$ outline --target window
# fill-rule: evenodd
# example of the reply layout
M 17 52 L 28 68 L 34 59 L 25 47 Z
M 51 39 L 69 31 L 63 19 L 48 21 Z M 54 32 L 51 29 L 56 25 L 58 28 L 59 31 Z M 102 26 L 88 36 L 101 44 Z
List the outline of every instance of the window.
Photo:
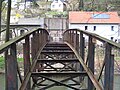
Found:
M 12 38 L 12 30 L 10 30 L 9 34 L 9 38 Z
M 58 3 L 58 0 L 55 0 L 56 3 Z
M 111 31 L 114 31 L 114 26 L 111 26 Z
M 94 14 L 93 13 L 92 18 L 97 19 L 109 19 L 110 17 L 110 15 L 108 14 L 102 13 L 104 14 Z
M 113 37 L 111 37 L 112 42 L 113 41 Z
M 61 4 L 59 4 L 59 7 L 61 7 Z
M 93 30 L 96 31 L 96 26 L 95 27 L 94 25 Z
M 88 26 L 85 26 L 85 30 L 89 29 L 88 28 Z
M 24 30 L 20 30 L 20 35 L 23 35 L 24 34 Z
M 56 5 L 52 5 L 53 9 L 55 6 Z

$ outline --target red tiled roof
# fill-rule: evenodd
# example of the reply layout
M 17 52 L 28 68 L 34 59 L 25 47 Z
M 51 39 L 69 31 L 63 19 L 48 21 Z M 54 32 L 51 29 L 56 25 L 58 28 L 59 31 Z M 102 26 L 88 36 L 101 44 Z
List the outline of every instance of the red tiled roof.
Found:
M 117 13 L 118 12 L 87 12 L 81 11 L 75 12 L 77 11 L 71 11 L 73 12 L 69 12 L 69 22 L 72 23 L 120 23 L 120 19 Z M 102 14 L 106 14 L 110 16 L 109 18 L 93 18 L 92 16 L 96 14 L 99 14 L 97 15 Z

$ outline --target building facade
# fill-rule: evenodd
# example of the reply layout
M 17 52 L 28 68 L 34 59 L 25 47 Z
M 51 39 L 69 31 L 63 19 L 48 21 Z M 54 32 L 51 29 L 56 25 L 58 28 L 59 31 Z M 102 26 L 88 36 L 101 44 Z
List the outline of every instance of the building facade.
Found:
M 117 39 L 120 39 L 119 36 L 119 30 L 120 32 L 119 27 L 120 19 L 117 13 L 118 12 L 70 12 L 69 15 L 69 27 L 70 29 L 77 28 L 83 30 L 89 31 L 90 32 L 95 33 L 106 38 L 117 42 L 120 41 Z
M 63 12 L 66 8 L 66 4 L 65 6 L 64 0 L 63 1 L 61 0 L 53 0 L 53 2 L 51 4 L 51 10 L 55 10 L 61 12 Z

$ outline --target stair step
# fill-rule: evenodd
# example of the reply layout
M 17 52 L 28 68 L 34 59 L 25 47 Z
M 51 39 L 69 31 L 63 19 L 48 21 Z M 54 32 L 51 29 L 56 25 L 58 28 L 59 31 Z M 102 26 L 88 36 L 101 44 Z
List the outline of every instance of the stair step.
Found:
M 42 59 L 38 59 L 37 63 L 38 62 L 43 63 L 48 62 L 52 63 L 51 62 L 55 63 L 53 62 L 58 63 L 62 62 L 60 63 L 65 62 L 79 62 L 79 60 L 75 58 L 70 58 L 72 59 L 67 59 L 55 60 L 50 60 Z
M 44 47 L 43 50 L 72 50 L 68 47 Z
M 58 54 L 63 53 L 61 54 L 65 53 L 70 54 L 75 52 L 69 50 L 61 51 L 50 51 L 42 50 L 41 54 L 42 53 L 43 54 L 47 54 L 45 53 L 49 54 L 47 53 L 52 54 Z
M 49 43 L 45 46 L 48 47 L 69 47 L 65 44 L 63 43 Z
M 87 76 L 87 73 L 85 72 L 32 72 L 32 76 L 40 77 L 41 75 L 46 76 L 50 76 L 48 77 L 53 76 Z

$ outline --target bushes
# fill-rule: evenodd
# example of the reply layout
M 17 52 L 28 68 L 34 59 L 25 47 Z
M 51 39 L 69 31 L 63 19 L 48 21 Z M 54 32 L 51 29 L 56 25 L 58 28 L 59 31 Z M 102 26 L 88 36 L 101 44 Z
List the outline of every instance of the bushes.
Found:
M 5 58 L 1 56 L 0 59 L 0 68 L 3 69 L 5 65 L 4 59 Z
M 3 69 L 4 69 L 5 65 L 5 62 L 4 57 L 0 56 L 0 68 Z M 18 63 L 23 62 L 23 58 L 19 58 L 17 59 Z

